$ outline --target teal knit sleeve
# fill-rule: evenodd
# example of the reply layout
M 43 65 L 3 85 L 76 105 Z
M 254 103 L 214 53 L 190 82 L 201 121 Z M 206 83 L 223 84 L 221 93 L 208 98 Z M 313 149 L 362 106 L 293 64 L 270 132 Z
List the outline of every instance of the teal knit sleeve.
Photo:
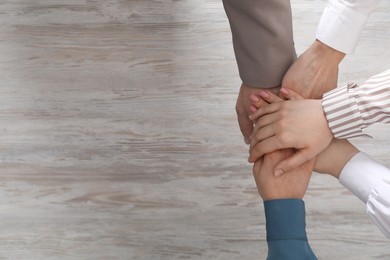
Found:
M 305 229 L 305 205 L 302 199 L 278 199 L 264 202 L 266 221 L 266 225 L 268 249 L 268 255 L 267 260 L 316 260 L 317 258 L 309 246 Z

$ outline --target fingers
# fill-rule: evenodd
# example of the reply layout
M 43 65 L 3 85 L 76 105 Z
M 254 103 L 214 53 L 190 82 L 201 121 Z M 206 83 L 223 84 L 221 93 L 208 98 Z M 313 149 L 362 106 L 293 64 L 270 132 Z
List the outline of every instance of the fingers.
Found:
M 251 102 L 252 100 L 252 104 L 251 108 L 252 112 L 254 112 L 258 109 L 262 107 L 263 107 L 268 104 L 266 101 L 253 94 L 250 97 Z
M 281 88 L 280 91 L 280 95 L 285 98 L 289 100 L 300 100 L 304 98 L 297 93 L 290 89 L 285 88 Z
M 285 173 L 293 170 L 299 166 L 314 158 L 315 156 L 316 155 L 312 155 L 309 149 L 301 149 L 296 152 L 291 156 L 276 165 L 274 174 L 277 178 Z
M 268 114 L 264 115 L 256 121 L 256 123 L 253 131 L 253 135 L 257 133 L 260 129 L 264 127 L 272 124 L 276 122 L 277 120 L 277 115 L 273 114 Z
M 255 121 L 267 114 L 273 113 L 279 110 L 281 104 L 279 103 L 281 102 L 276 102 L 278 103 L 269 104 L 260 108 L 248 117 L 253 121 Z
M 253 113 L 250 117 L 251 120 L 255 121 L 260 117 L 266 114 L 275 112 L 279 109 L 280 103 L 278 106 L 277 104 L 284 100 L 282 99 L 271 92 L 269 91 L 262 90 L 260 93 L 260 100 L 257 96 L 253 95 L 250 97 L 252 101 L 253 104 L 250 109 Z
M 251 143 L 250 147 L 252 148 L 258 143 L 262 141 L 275 135 L 275 132 L 271 124 L 261 129 L 261 131 L 254 131 L 251 138 Z
M 250 155 L 248 159 L 249 162 L 254 162 L 260 158 L 264 155 L 271 152 L 285 148 L 279 141 L 277 137 L 273 136 L 258 143 L 253 147 L 250 150 Z
M 269 91 L 263 90 L 260 93 L 260 97 L 266 101 L 266 102 L 271 104 L 277 102 L 283 101 L 283 99 L 282 99 L 273 93 Z

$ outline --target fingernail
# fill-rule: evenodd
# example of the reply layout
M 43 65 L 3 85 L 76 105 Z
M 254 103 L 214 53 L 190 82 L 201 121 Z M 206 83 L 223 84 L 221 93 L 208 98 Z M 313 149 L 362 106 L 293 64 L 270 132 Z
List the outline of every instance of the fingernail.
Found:
M 274 174 L 276 177 L 281 177 L 279 176 L 283 175 L 283 171 L 279 169 L 277 170 L 276 170 Z
M 270 96 L 268 92 L 262 90 L 261 92 L 260 90 L 260 96 L 264 98 L 269 98 Z
M 258 102 L 259 100 L 259 98 L 255 95 L 251 94 L 253 95 L 250 95 L 250 99 L 255 102 Z
M 250 106 L 250 110 L 253 112 L 256 112 L 257 111 L 256 107 L 252 106 Z
M 285 88 L 281 88 L 280 91 L 282 94 L 287 95 L 289 94 L 289 91 Z
M 244 141 L 246 144 L 250 144 L 250 139 L 246 137 L 244 137 Z

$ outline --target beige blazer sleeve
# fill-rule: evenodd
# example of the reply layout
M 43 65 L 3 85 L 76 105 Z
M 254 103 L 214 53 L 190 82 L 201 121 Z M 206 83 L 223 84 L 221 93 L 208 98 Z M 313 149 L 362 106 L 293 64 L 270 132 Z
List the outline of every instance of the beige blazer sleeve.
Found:
M 293 41 L 292 18 L 290 0 L 223 0 L 224 7 L 231 27 L 234 49 L 241 79 L 247 86 L 262 88 L 268 88 L 280 85 L 284 75 L 290 66 L 296 58 L 296 54 Z

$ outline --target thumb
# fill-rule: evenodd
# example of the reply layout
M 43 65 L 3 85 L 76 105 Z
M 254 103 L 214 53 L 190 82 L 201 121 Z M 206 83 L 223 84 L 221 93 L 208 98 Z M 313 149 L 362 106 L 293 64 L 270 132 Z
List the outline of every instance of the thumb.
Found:
M 310 154 L 310 149 L 301 149 L 286 159 L 282 161 L 275 166 L 275 170 L 274 174 L 277 178 L 285 173 L 290 171 L 300 166 L 315 157 Z

